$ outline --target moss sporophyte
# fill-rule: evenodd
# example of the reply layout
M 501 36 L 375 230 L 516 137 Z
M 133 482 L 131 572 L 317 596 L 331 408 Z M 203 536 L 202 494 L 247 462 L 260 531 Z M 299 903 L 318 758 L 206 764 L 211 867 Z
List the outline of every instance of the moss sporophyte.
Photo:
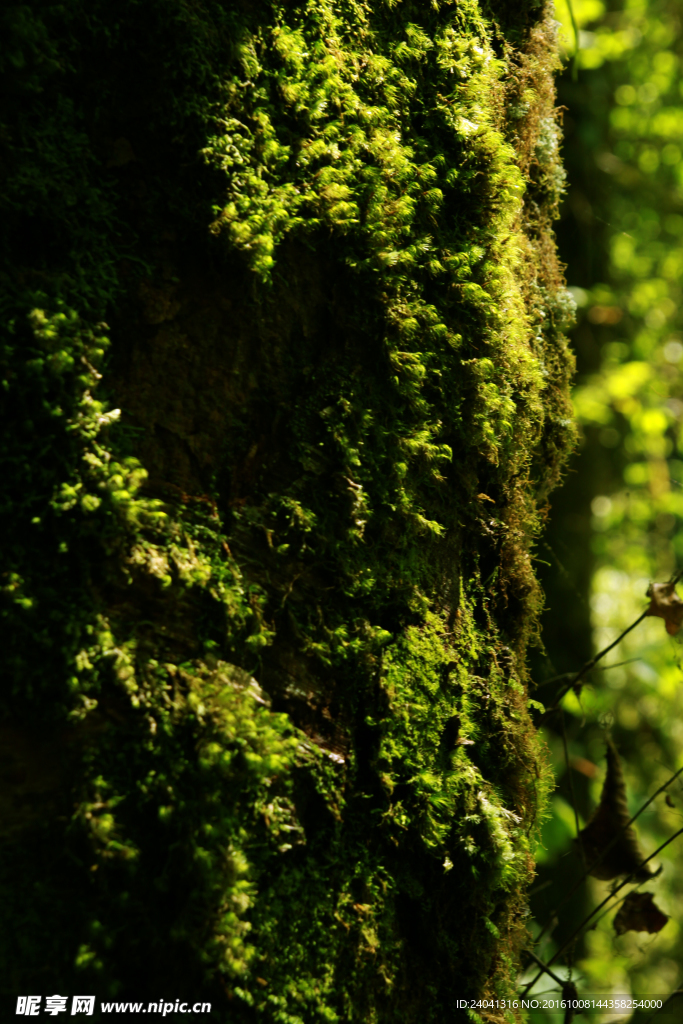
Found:
M 522 935 L 534 829 L 549 781 L 527 706 L 525 655 L 542 599 L 529 560 L 544 506 L 573 440 L 566 385 L 573 365 L 561 330 L 571 316 L 550 230 L 562 186 L 552 76 L 557 64 L 552 14 L 536 4 L 311 1 L 301 4 L 100 0 L 7 9 L 0 14 L 9 57 L 3 68 L 2 466 L 4 747 L 19 770 L 3 787 L 2 914 L 22 927 L 0 927 L 0 976 L 22 992 L 38 985 L 45 969 L 61 988 L 143 999 L 174 983 L 176 996 L 211 1001 L 226 1021 L 437 1021 L 452 1020 L 457 998 L 508 998 Z

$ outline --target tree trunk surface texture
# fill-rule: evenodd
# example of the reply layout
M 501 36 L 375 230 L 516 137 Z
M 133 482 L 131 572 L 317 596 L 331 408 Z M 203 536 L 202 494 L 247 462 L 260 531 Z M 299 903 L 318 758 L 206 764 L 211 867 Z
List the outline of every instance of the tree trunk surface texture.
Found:
M 1 10 L 1 408 L 0 989 L 7 997 L 28 992 L 94 992 L 101 998 L 207 1000 L 223 1022 L 424 1024 L 466 1019 L 459 999 L 511 999 L 548 771 L 529 713 L 525 659 L 543 601 L 530 563 L 534 539 L 574 437 L 567 391 L 573 363 L 562 331 L 572 317 L 551 231 L 563 185 L 553 79 L 558 63 L 551 6 L 471 0 L 75 0 L 63 5 L 36 0 Z

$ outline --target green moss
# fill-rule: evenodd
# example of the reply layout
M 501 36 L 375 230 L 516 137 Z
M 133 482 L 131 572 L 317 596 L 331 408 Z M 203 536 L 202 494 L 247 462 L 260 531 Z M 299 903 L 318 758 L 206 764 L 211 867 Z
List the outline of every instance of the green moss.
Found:
M 568 313 L 550 227 L 562 186 L 551 76 L 556 60 L 550 21 L 531 3 L 504 23 L 476 3 L 299 4 L 100 3 L 8 9 L 1 133 L 4 149 L 1 526 L 9 541 L 2 578 L 3 731 L 13 768 L 1 786 L 3 908 L 22 923 L 17 943 L 0 945 L 0 975 L 14 992 L 38 985 L 46 964 L 56 987 L 153 1000 L 172 977 L 177 995 L 211 1000 L 230 1021 L 443 1021 L 460 997 L 511 993 L 538 811 L 546 785 L 542 757 L 527 714 L 525 655 L 541 600 L 529 560 L 541 508 L 572 442 L 566 389 L 571 363 L 561 331 Z

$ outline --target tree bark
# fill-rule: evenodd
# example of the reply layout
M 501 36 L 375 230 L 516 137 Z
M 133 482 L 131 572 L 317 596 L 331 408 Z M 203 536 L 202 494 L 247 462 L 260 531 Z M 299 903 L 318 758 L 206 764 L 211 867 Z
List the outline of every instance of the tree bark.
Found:
M 548 496 L 573 440 L 567 385 L 572 363 L 562 331 L 571 313 L 550 229 L 563 184 L 552 77 L 557 63 L 552 15 L 537 5 L 312 1 L 299 4 L 102 0 L 58 7 L 37 2 L 3 12 L 8 47 L 2 115 L 4 156 L 2 497 L 3 735 L 0 973 L 6 992 L 87 990 L 106 1000 L 205 999 L 229 1021 L 443 1021 L 460 1019 L 463 999 L 499 1000 L 486 1019 L 503 1019 L 499 1001 L 512 998 L 539 809 L 549 782 L 528 710 L 525 654 L 542 601 L 530 559 Z

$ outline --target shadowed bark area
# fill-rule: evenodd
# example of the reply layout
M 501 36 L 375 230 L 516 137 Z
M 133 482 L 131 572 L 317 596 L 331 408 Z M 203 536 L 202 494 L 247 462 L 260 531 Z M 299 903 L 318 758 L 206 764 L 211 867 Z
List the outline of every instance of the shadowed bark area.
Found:
M 96 992 L 100 998 L 209 1000 L 225 1021 L 440 1021 L 458 1019 L 457 1000 L 511 998 L 538 813 L 549 782 L 529 715 L 525 658 L 542 600 L 529 559 L 546 504 L 573 439 L 566 386 L 572 365 L 562 330 L 571 314 L 550 230 L 563 184 L 552 78 L 556 62 L 553 22 L 537 4 L 520 4 L 516 14 L 476 3 L 273 3 L 99 2 L 9 8 L 1 15 L 10 44 L 3 74 L 2 469 L 3 760 L 0 765 L 1 867 L 0 983 L 9 995 L 34 988 Z

